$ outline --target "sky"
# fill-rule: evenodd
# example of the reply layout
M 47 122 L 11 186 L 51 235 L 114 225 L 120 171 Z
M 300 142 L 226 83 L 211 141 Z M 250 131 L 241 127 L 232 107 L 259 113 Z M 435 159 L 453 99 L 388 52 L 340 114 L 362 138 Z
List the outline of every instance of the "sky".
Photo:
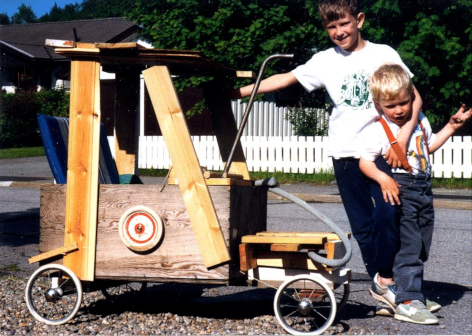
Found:
M 18 8 L 21 4 L 25 4 L 26 6 L 30 6 L 35 14 L 38 18 L 47 13 L 51 10 L 55 3 L 61 8 L 68 4 L 81 3 L 83 0 L 0 0 L 0 13 L 6 13 L 10 18 L 14 13 L 18 12 Z

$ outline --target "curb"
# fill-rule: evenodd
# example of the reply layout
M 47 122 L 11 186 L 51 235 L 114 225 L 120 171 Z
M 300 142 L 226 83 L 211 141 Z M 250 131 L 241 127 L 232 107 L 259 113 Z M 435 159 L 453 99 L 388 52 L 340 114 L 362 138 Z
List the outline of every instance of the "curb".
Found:
M 334 195 L 322 195 L 302 194 L 298 194 L 294 193 L 293 195 L 298 198 L 308 203 L 342 203 L 340 196 Z M 459 210 L 472 210 L 472 201 L 440 200 L 435 199 L 433 202 L 435 208 L 439 208 Z M 268 198 L 272 200 L 284 200 L 285 198 L 270 193 Z
M 45 180 L 25 181 L 0 181 L 0 187 L 8 187 L 27 188 L 39 188 L 42 186 L 40 185 L 49 184 L 53 184 L 55 180 L 43 179 Z

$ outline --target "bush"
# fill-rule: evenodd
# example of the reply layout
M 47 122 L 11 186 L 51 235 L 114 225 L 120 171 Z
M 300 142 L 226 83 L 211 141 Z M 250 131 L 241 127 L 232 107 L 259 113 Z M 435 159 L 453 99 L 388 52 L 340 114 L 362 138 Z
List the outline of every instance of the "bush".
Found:
M 326 117 L 325 118 L 326 111 L 325 109 L 311 108 L 291 107 L 287 115 L 287 119 L 293 126 L 295 135 L 300 136 L 323 136 L 327 135 L 328 125 L 328 121 Z
M 51 90 L 38 92 L 24 91 L 20 91 L 14 94 L 3 93 L 2 102 L 2 110 L 0 114 L 0 148 L 15 148 L 40 146 L 42 145 L 36 119 L 38 113 L 59 116 L 68 116 L 69 104 L 69 94 L 63 91 Z

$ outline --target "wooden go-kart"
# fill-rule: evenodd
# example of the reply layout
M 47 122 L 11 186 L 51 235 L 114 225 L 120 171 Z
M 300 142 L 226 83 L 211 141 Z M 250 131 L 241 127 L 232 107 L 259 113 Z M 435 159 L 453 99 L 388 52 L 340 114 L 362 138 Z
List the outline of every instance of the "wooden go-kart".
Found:
M 40 254 L 30 259 L 30 263 L 39 262 L 40 266 L 31 276 L 26 287 L 26 301 L 29 310 L 37 320 L 50 324 L 63 324 L 74 318 L 81 306 L 84 291 L 102 290 L 106 297 L 111 297 L 113 288 L 140 290 L 148 283 L 170 283 L 224 285 L 247 283 L 253 286 L 275 288 L 274 310 L 277 318 L 285 331 L 296 334 L 319 334 L 328 328 L 334 320 L 337 309 L 346 302 L 349 292 L 350 270 L 344 267 L 351 253 L 348 237 L 337 228 L 332 232 L 267 232 L 267 212 L 268 192 L 274 192 L 297 203 L 332 226 L 331 222 L 312 208 L 278 188 L 275 180 L 255 181 L 250 179 L 238 132 L 224 84 L 227 76 L 248 75 L 219 65 L 197 52 L 146 49 L 132 43 L 118 44 L 78 44 L 73 48 L 62 48 L 55 51 L 72 59 L 70 117 L 68 121 L 67 170 L 66 183 L 41 186 Z M 110 72 L 116 73 L 115 152 L 116 171 L 106 176 L 129 176 L 136 173 L 137 162 L 135 124 L 139 97 L 139 77 L 142 72 L 172 163 L 171 173 L 165 185 L 124 184 L 102 181 L 103 169 L 111 164 L 101 165 L 108 152 L 100 149 L 100 66 Z M 200 166 L 171 76 L 210 76 L 214 78 L 202 90 L 213 129 L 226 164 L 224 174 L 204 171 Z

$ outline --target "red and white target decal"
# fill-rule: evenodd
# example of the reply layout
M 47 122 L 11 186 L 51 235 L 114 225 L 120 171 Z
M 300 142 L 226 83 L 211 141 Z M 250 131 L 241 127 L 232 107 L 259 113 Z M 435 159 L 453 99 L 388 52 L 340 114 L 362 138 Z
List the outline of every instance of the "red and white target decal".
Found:
M 158 244 L 162 238 L 163 232 L 163 223 L 160 217 L 150 208 L 143 206 L 136 206 L 126 211 L 121 217 L 119 231 L 121 239 L 126 246 L 132 250 L 141 252 L 150 250 Z

